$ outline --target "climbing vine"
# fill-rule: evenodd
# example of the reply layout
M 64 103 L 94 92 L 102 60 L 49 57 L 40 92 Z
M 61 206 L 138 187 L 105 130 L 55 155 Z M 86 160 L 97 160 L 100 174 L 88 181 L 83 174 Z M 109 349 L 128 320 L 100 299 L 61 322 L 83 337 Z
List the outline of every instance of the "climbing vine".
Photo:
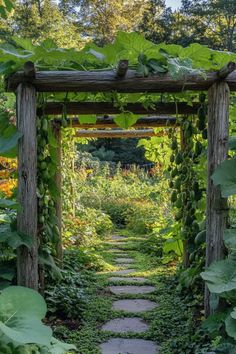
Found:
M 39 235 L 40 245 L 39 250 L 41 267 L 45 265 L 56 268 L 52 256 L 56 256 L 55 251 L 57 242 L 58 243 L 60 234 L 58 226 L 58 220 L 56 214 L 55 204 L 58 192 L 55 182 L 55 177 L 58 166 L 57 165 L 57 142 L 55 138 L 52 125 L 48 117 L 43 115 L 43 116 L 37 118 L 37 128 L 38 150 L 38 170 L 37 181 L 38 187 L 37 191 L 38 195 L 38 211 Z M 43 279 L 41 279 L 41 285 L 43 288 Z
M 193 117 L 181 118 L 177 118 L 178 128 L 169 128 L 169 137 L 171 141 L 170 147 L 172 151 L 170 158 L 170 164 L 168 168 L 169 174 L 169 186 L 172 190 L 171 201 L 175 211 L 175 219 L 177 223 L 179 231 L 178 236 L 183 243 L 184 253 L 184 265 L 187 267 L 196 260 L 198 260 L 198 249 L 195 244 L 200 244 L 205 234 L 201 232 L 205 229 L 203 221 L 204 217 L 203 209 L 201 203 L 202 198 L 205 191 L 205 186 L 201 179 L 201 172 L 198 167 L 205 152 L 204 141 L 201 132 L 204 132 L 204 137 L 206 137 L 207 128 L 206 125 L 206 113 L 205 95 L 201 94 L 199 98 L 201 103 L 198 113 L 198 121 Z

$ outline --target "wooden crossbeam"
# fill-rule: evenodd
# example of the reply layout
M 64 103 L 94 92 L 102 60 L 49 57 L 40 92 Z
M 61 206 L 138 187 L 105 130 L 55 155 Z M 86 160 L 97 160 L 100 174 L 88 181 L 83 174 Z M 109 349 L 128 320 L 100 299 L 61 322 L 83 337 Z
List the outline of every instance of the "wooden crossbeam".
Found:
M 136 128 L 159 127 L 163 127 L 176 125 L 176 119 L 172 117 L 157 117 L 153 116 L 155 117 L 147 117 L 138 119 L 136 123 L 132 126 Z M 95 124 L 91 124 L 85 123 L 81 124 L 78 118 L 68 119 L 67 118 L 67 122 L 68 126 L 75 128 L 77 127 L 86 128 L 117 128 L 117 124 L 114 121 L 112 117 L 98 117 L 97 120 Z M 60 125 L 61 123 L 61 119 L 54 119 L 55 123 Z
M 66 111 L 67 115 L 92 114 L 102 115 L 119 114 L 121 110 L 111 102 L 49 102 L 44 105 L 43 109 L 41 108 L 38 109 L 38 115 L 42 115 L 42 113 L 49 115 L 60 115 L 63 113 L 63 109 Z M 171 114 L 175 115 L 178 111 L 178 114 L 196 114 L 200 106 L 199 103 L 194 103 L 190 105 L 186 102 L 180 102 L 176 104 L 175 102 L 165 103 L 158 103 L 154 104 L 149 108 L 145 108 L 142 103 L 126 103 L 125 110 L 131 112 L 135 114 L 149 115 L 167 115 Z
M 157 136 L 163 136 L 164 132 L 155 133 L 153 129 L 149 129 L 131 130 L 116 130 L 110 129 L 112 130 L 79 130 L 75 133 L 74 137 L 81 138 L 141 138 Z
M 189 74 L 180 80 L 173 79 L 169 74 L 155 75 L 151 75 L 147 77 L 138 77 L 136 70 L 128 70 L 125 77 L 121 80 L 117 78 L 116 70 L 105 70 L 103 71 L 42 71 L 36 72 L 35 78 L 30 78 L 24 75 L 24 72 L 18 72 L 12 75 L 8 80 L 7 87 L 8 91 L 15 91 L 18 85 L 23 82 L 29 82 L 33 84 L 38 92 L 109 92 L 114 90 L 118 92 L 130 93 L 143 92 L 154 92 L 158 93 L 165 92 L 180 92 L 188 90 L 193 90 L 197 91 L 208 90 L 214 83 L 220 79 L 218 72 L 208 72 L 204 78 L 203 75 L 195 74 Z M 236 71 L 233 71 L 224 79 L 228 84 L 231 91 L 236 91 Z

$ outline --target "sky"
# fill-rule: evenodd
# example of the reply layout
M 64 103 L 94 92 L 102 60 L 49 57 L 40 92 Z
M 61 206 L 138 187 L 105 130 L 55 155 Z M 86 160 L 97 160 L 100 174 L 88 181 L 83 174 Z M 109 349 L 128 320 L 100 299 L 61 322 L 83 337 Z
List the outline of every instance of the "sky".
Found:
M 170 7 L 172 7 L 173 10 L 178 9 L 176 8 L 180 7 L 181 3 L 181 0 L 166 0 L 166 5 Z

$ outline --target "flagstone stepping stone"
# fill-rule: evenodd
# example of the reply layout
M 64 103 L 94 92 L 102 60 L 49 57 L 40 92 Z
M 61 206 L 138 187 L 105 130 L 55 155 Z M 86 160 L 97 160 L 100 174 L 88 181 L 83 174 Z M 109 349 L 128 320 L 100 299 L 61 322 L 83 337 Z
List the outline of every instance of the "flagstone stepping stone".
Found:
M 113 285 L 115 286 L 109 286 L 109 291 L 116 295 L 127 294 L 147 294 L 152 292 L 156 290 L 157 289 L 153 286 L 145 286 L 127 285 L 121 286 L 117 285 Z
M 113 248 L 109 249 L 109 252 L 120 253 L 123 255 L 123 253 L 124 251 L 118 248 Z
M 116 281 L 129 282 L 142 283 L 147 281 L 147 279 L 143 277 L 111 277 L 107 280 L 114 282 Z
M 144 312 L 149 311 L 157 307 L 158 306 L 157 303 L 156 303 L 152 301 L 140 299 L 135 299 L 129 300 L 118 300 L 113 302 L 113 306 L 112 306 L 114 310 L 119 310 L 129 312 Z
M 123 240 L 127 238 L 125 236 L 113 235 L 112 238 L 112 240 Z
M 157 354 L 160 348 L 153 341 L 140 339 L 132 339 L 112 338 L 114 339 L 110 339 L 105 343 L 101 344 L 100 346 L 102 353 L 103 354 L 153 354 Z
M 134 259 L 132 258 L 117 258 L 115 259 L 116 263 L 127 263 L 125 264 L 130 263 L 134 263 Z
M 109 331 L 117 333 L 127 333 L 125 332 L 140 333 L 144 332 L 149 329 L 149 325 L 141 319 L 137 317 L 132 317 L 134 318 L 119 318 L 113 319 L 109 321 L 102 326 L 102 330 L 107 331 Z
M 134 264 L 126 263 L 117 263 L 116 266 L 119 267 L 126 268 L 131 266 Z
M 114 275 L 125 275 L 130 274 L 136 272 L 136 269 L 122 269 L 124 270 L 120 270 L 112 272 Z
M 126 245 L 126 242 L 112 241 L 108 241 L 104 243 L 107 245 L 117 246 L 124 245 L 122 246 Z
M 128 257 L 130 256 L 126 253 L 120 253 L 116 252 L 115 255 L 117 257 L 122 257 L 120 258 L 124 257 Z

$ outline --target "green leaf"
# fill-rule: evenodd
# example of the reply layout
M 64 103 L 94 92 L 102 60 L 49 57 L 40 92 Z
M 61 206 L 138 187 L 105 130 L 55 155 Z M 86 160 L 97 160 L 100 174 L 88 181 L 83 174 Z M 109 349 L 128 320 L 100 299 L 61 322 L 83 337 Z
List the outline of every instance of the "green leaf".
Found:
M 135 115 L 131 112 L 124 112 L 118 115 L 114 118 L 114 122 L 119 126 L 124 129 L 127 129 L 136 123 L 139 117 L 140 116 Z
M 40 250 L 39 255 L 39 264 L 44 265 L 46 265 L 50 267 L 54 270 L 59 274 L 61 274 L 61 270 L 55 263 L 54 259 L 50 253 L 46 250 Z
M 46 304 L 43 298 L 34 290 L 18 286 L 12 286 L 1 291 L 0 298 L 0 332 L 14 342 L 22 344 L 32 343 L 42 345 L 50 345 L 50 341 L 52 337 L 52 332 L 50 328 L 42 324 L 41 320 L 46 316 Z
M 203 75 L 203 71 L 198 69 L 194 69 L 192 65 L 192 60 L 188 58 L 186 59 L 172 58 L 168 58 L 167 62 L 168 64 L 168 71 L 170 75 L 173 79 L 178 80 L 182 80 L 184 79 L 186 75 L 190 74 Z
M 6 244 L 14 249 L 18 248 L 19 246 L 24 245 L 29 248 L 32 247 L 33 243 L 33 238 L 25 234 L 16 232 L 17 231 L 11 231 L 9 224 L 5 224 L 7 225 L 2 225 L 0 229 L 0 243 L 6 243 Z
M 226 313 L 218 312 L 220 313 L 215 313 L 207 318 L 203 323 L 202 326 L 202 328 L 210 333 L 212 333 L 219 332 L 224 322 L 227 315 Z
M 59 341 L 56 339 L 54 337 L 51 346 L 49 347 L 50 351 L 50 354 L 62 354 L 66 353 L 70 350 L 76 350 L 76 346 L 75 346 L 71 344 L 64 343 L 60 341 Z
M 173 238 L 166 240 L 164 244 L 163 245 L 163 249 L 164 253 L 166 253 L 173 252 L 177 254 L 175 255 L 181 256 L 183 253 L 183 244 L 182 240 L 178 240 Z
M 15 157 L 16 153 L 15 149 L 17 145 L 18 141 L 22 136 L 23 135 L 19 132 L 17 132 L 8 138 L 0 137 L 0 155 L 6 157 Z
M 231 315 L 232 318 L 236 320 L 236 307 L 234 307 L 234 308 L 230 315 Z
M 226 331 L 228 335 L 236 340 L 236 319 L 232 318 L 231 314 L 226 318 L 225 323 L 225 325 Z
M 224 240 L 226 247 L 232 251 L 236 251 L 236 229 L 227 229 L 226 231 L 225 229 L 224 236 Z
M 33 51 L 34 49 L 34 47 L 31 40 L 29 39 L 24 38 L 15 36 L 13 36 L 12 39 L 16 45 L 28 51 Z
M 228 259 L 224 260 L 223 260 L 212 263 L 210 267 L 204 272 L 201 273 L 201 277 L 205 280 L 210 292 L 220 294 L 236 289 L 236 264 L 233 260 Z
M 0 208 L 13 209 L 18 209 L 19 207 L 19 203 L 15 201 L 7 199 L 0 199 Z
M 7 12 L 5 7 L 1 5 L 0 6 L 0 17 L 5 18 L 3 19 L 7 19 Z
M 236 137 L 231 137 L 229 140 L 229 149 L 233 151 L 236 151 Z
M 14 5 L 12 1 L 8 0 L 3 0 L 6 8 L 9 13 L 14 7 Z
M 78 119 L 79 119 L 80 124 L 95 124 L 97 119 L 96 115 L 79 115 Z
M 228 197 L 232 195 L 236 194 L 236 159 L 229 159 L 231 160 L 226 160 L 224 161 L 217 167 L 212 176 L 212 179 L 215 186 L 219 185 L 221 189 L 222 198 L 223 197 Z

